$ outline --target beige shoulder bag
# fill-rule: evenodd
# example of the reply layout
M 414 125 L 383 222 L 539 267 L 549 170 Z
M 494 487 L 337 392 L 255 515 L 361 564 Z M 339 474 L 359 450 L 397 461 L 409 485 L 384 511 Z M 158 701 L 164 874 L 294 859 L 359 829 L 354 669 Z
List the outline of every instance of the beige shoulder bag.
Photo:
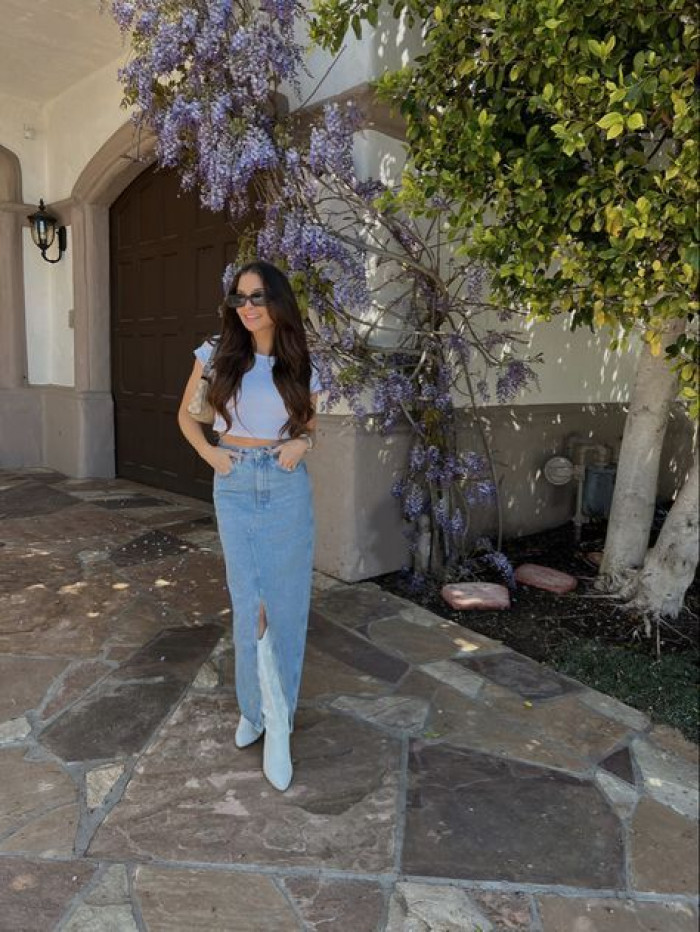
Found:
M 205 424 L 212 424 L 215 418 L 215 410 L 208 401 L 209 377 L 213 367 L 213 352 L 212 355 L 205 365 L 192 397 L 187 407 L 187 411 L 194 420 Z

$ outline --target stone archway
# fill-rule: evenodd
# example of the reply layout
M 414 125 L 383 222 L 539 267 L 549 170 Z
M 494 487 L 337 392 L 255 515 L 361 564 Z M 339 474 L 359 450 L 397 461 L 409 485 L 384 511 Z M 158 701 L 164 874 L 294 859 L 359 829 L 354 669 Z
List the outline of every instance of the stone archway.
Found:
M 25 312 L 23 237 L 22 230 L 28 210 L 22 198 L 22 176 L 20 162 L 16 154 L 0 144 L 0 465 L 10 466 L 37 465 L 42 462 L 42 411 L 40 394 L 27 389 L 27 350 Z
M 20 161 L 14 152 L 0 145 L 0 389 L 15 389 L 23 387 L 26 383 L 27 360 L 26 355 L 25 307 L 22 244 L 22 227 L 24 219 L 24 207 L 22 195 L 22 179 Z
M 75 436 L 77 462 L 73 473 L 80 476 L 114 476 L 114 431 L 110 368 L 109 209 L 111 204 L 132 181 L 155 160 L 155 138 L 150 134 L 142 132 L 138 138 L 132 123 L 126 123 L 118 129 L 85 166 L 74 186 L 69 203 L 73 262 L 75 349 L 75 402 L 77 406 Z

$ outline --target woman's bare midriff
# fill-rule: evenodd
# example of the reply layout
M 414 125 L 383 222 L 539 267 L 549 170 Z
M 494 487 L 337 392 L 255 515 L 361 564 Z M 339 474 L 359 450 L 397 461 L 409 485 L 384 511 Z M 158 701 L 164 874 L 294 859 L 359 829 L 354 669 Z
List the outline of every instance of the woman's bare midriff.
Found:
M 220 440 L 230 444 L 246 447 L 251 447 L 270 446 L 281 442 L 278 438 L 272 439 L 264 439 L 245 437 L 240 437 L 228 434 L 220 435 Z

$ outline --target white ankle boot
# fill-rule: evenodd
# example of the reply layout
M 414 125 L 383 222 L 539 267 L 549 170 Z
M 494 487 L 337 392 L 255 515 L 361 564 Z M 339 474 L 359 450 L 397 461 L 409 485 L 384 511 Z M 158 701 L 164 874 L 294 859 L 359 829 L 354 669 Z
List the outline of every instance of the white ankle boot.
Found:
M 263 732 L 263 729 L 258 729 L 241 714 L 235 735 L 235 743 L 238 748 L 244 748 L 252 744 L 259 739 Z
M 263 759 L 263 771 L 267 779 L 276 789 L 283 791 L 287 789 L 292 779 L 292 765 L 290 751 L 290 738 L 288 709 L 271 646 L 267 630 L 258 643 L 258 668 L 261 692 L 265 735 Z

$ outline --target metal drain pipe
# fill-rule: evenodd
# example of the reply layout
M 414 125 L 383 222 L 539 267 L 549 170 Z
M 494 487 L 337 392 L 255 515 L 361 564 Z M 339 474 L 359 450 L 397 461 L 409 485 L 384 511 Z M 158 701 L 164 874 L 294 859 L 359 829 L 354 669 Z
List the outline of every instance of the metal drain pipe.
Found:
M 601 443 L 595 443 L 572 439 L 569 446 L 574 467 L 574 477 L 577 482 L 576 511 L 573 520 L 576 543 L 580 543 L 583 524 L 590 520 L 583 514 L 584 487 L 586 476 L 586 469 L 587 465 L 604 466 L 609 466 L 612 460 L 612 452 L 610 447 Z M 589 457 L 592 453 L 591 462 L 589 463 Z
M 580 544 L 583 524 L 590 520 L 583 514 L 584 490 L 588 465 L 599 468 L 610 466 L 613 458 L 613 451 L 608 445 L 601 443 L 594 443 L 575 434 L 567 438 L 566 445 L 567 456 L 556 456 L 547 461 L 544 468 L 544 474 L 547 480 L 554 485 L 564 485 L 573 479 L 577 482 L 575 514 L 573 518 L 575 539 Z

